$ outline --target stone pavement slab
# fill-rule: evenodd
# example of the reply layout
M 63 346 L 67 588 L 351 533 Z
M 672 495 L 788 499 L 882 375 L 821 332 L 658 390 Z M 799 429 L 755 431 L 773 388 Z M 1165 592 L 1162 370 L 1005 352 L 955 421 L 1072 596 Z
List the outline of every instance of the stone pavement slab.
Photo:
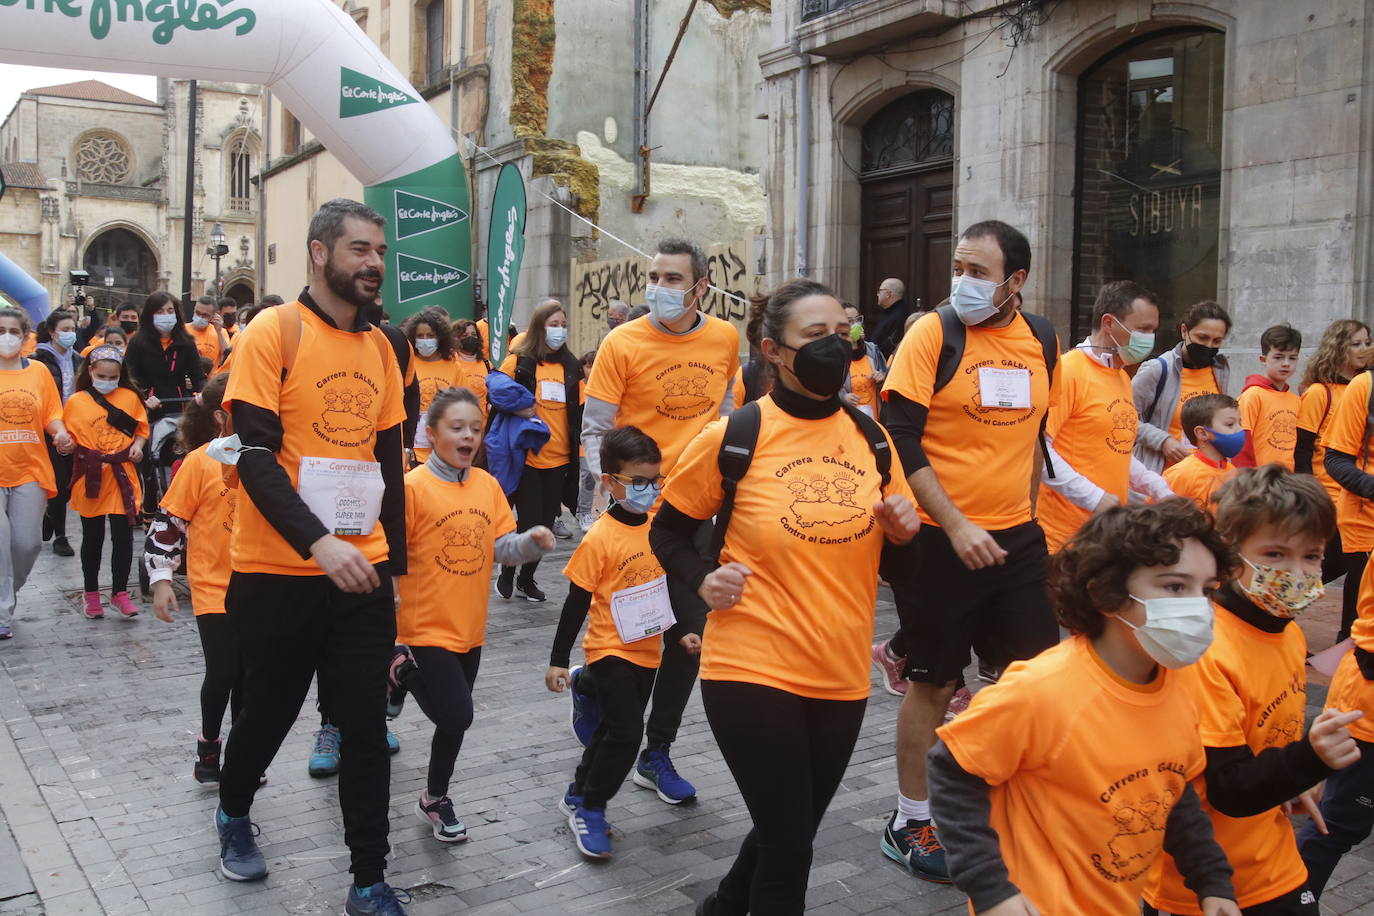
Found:
M 216 794 L 192 780 L 202 657 L 190 611 L 172 624 L 159 623 L 148 609 L 137 619 L 89 621 L 81 617 L 79 562 L 45 552 L 20 598 L 14 640 L 0 645 L 0 805 L 31 883 L 0 866 L 0 916 L 13 913 L 211 916 L 218 914 L 308 914 L 341 912 L 348 865 L 334 779 L 313 780 L 304 771 L 316 722 L 311 699 L 272 767 L 253 811 L 272 873 L 264 883 L 238 884 L 220 878 L 212 816 Z M 542 605 L 492 597 L 488 637 L 474 693 L 475 719 L 458 762 L 452 793 L 471 840 L 455 846 L 437 843 L 412 810 L 424 779 L 431 727 L 412 701 L 394 726 L 403 748 L 392 760 L 391 883 L 411 889 L 411 914 L 687 914 L 728 868 L 749 823 L 740 797 L 710 735 L 697 694 L 689 705 L 673 759 L 701 793 L 697 803 L 674 808 L 628 782 L 609 805 L 617 852 L 610 863 L 588 863 L 578 854 L 556 805 L 581 752 L 568 728 L 568 699 L 542 687 L 549 649 L 567 585 L 559 573 L 573 544 L 562 540 L 537 577 L 550 596 Z M 878 835 L 895 793 L 893 746 L 897 701 L 878 688 L 876 680 L 865 723 L 846 776 L 817 837 L 808 900 L 815 913 L 966 913 L 964 898 L 955 890 L 915 880 L 878 853 Z M 1373 853 L 1368 843 L 1343 862 L 1322 909 L 1331 913 L 1374 913 Z M 1302 620 L 1315 647 L 1325 647 L 1335 629 L 1329 600 Z M 879 635 L 893 630 L 896 616 L 885 589 L 876 612 Z M 0 831 L 0 865 L 13 865 Z

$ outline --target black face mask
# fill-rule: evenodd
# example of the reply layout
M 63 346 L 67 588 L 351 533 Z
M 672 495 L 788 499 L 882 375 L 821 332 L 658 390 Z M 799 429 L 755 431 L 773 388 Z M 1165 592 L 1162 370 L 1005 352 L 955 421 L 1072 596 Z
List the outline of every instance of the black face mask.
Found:
M 1221 348 L 1205 346 L 1197 343 L 1187 342 L 1184 349 L 1184 363 L 1188 368 L 1199 369 L 1212 366 Z
M 234 327 L 237 319 L 236 314 L 230 313 L 222 314 L 222 319 L 223 327 L 227 329 Z
M 828 397 L 835 395 L 844 385 L 851 354 L 848 342 L 836 334 L 830 334 L 796 349 L 785 344 L 780 345 L 795 351 L 792 371 L 801 385 L 813 394 Z
M 123 320 L 119 322 L 121 329 L 127 334 L 131 334 L 138 330 L 139 325 L 138 321 Z
M 480 337 L 468 336 L 462 338 L 459 342 L 459 347 L 462 352 L 467 354 L 474 355 L 478 353 L 481 346 Z

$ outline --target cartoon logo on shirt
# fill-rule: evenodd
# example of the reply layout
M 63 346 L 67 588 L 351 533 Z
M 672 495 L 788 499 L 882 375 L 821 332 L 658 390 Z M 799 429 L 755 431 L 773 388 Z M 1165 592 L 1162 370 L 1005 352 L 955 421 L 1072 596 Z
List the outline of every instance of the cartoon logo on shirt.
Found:
M 487 531 L 491 520 L 481 510 L 469 507 L 448 514 L 436 524 L 442 529 L 443 543 L 434 556 L 434 561 L 438 566 L 451 574 L 462 576 L 471 576 L 483 571 L 487 554 Z
M 221 498 L 227 502 L 228 508 L 228 512 L 222 524 L 223 529 L 227 532 L 232 533 L 236 521 L 237 501 L 237 491 L 226 487 L 221 494 Z
M 21 389 L 11 389 L 0 393 L 0 421 L 17 426 L 30 427 L 34 425 L 38 410 L 38 400 L 31 392 Z
M 1290 450 L 1296 447 L 1297 415 L 1292 411 L 1285 410 L 1276 414 L 1272 419 L 1267 442 L 1270 447 L 1282 450 Z
M 109 454 L 121 451 L 125 446 L 129 438 L 112 427 L 103 415 L 93 418 L 91 425 L 91 432 L 94 438 L 94 445 L 96 450 L 105 454 Z
M 312 429 L 319 438 L 336 446 L 351 447 L 370 443 L 374 436 L 373 409 L 380 397 L 377 387 L 368 377 L 359 372 L 340 371 L 327 376 L 315 383 L 316 389 L 321 391 L 323 406 L 319 419 L 312 422 Z
M 719 409 L 720 402 L 712 398 L 708 393 L 714 370 L 703 364 L 690 362 L 685 365 L 676 364 L 659 372 L 655 379 L 662 387 L 664 393 L 656 409 L 659 414 L 672 419 L 685 420 L 693 419 Z
M 1284 747 L 1302 738 L 1303 732 L 1303 718 L 1293 715 L 1274 725 L 1264 734 L 1264 748 L 1277 747 Z
M 1102 795 L 1102 801 L 1116 803 L 1112 813 L 1114 831 L 1105 843 L 1106 853 L 1091 853 L 1093 867 L 1111 882 L 1133 881 L 1148 871 L 1162 847 L 1167 819 L 1178 796 L 1175 788 L 1166 786 L 1161 793 L 1116 797 L 1116 790 L 1135 781 L 1172 774 L 1177 775 L 1181 787 L 1183 766 L 1177 763 L 1161 762 L 1153 772 L 1143 769 L 1127 775 Z
M 426 405 L 431 402 L 441 388 L 438 378 L 422 377 L 419 380 L 419 386 L 421 402 Z
M 1108 412 L 1112 422 L 1112 428 L 1106 440 L 1108 446 L 1118 454 L 1127 455 L 1132 453 L 1137 433 L 1138 416 L 1132 402 L 1122 399 L 1116 399 L 1108 406 Z
M 774 476 L 784 481 L 787 493 L 783 499 L 786 510 L 779 520 L 785 531 L 801 540 L 811 543 L 836 544 L 853 542 L 868 534 L 876 524 L 876 519 L 858 499 L 860 480 L 868 474 L 842 457 L 824 455 L 817 460 L 809 456 L 792 461 L 777 471 Z
M 655 564 L 650 566 L 639 565 L 626 570 L 623 576 L 624 587 L 631 587 L 651 583 L 665 574 L 661 566 Z

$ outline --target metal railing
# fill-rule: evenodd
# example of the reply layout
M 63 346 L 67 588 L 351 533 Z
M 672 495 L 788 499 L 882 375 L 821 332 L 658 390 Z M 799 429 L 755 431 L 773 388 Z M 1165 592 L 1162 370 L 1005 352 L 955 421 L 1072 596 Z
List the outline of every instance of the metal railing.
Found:
M 853 6 L 866 1 L 864 0 L 801 0 L 801 22 L 807 22 L 843 8 Z

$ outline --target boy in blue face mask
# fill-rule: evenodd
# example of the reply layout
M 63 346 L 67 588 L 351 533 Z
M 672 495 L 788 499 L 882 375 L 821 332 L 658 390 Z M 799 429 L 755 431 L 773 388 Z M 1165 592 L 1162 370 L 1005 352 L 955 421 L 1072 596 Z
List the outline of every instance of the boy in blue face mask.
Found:
M 659 496 L 661 452 L 654 440 L 634 426 L 623 426 L 606 433 L 600 447 L 601 480 L 615 502 L 587 531 L 563 572 L 571 582 L 551 653 L 545 684 L 553 693 L 571 688 L 573 732 L 586 749 L 558 808 L 567 818 L 579 851 L 590 859 L 606 859 L 612 854 L 605 807 L 634 766 L 644 729 L 644 712 L 650 698 L 662 651 L 662 634 L 675 624 L 665 574 L 649 545 L 649 513 Z M 586 665 L 569 668 L 571 645 L 590 613 L 590 621 L 583 645 Z M 700 632 L 682 636 L 681 645 L 691 654 L 700 652 Z M 636 773 L 636 784 L 646 778 Z
M 1236 471 L 1231 462 L 1246 445 L 1246 433 L 1241 423 L 1238 402 L 1230 396 L 1209 393 L 1184 402 L 1181 413 L 1182 426 L 1186 437 L 1197 450 L 1165 471 L 1163 477 L 1175 494 L 1192 499 L 1209 511 L 1213 491 Z

